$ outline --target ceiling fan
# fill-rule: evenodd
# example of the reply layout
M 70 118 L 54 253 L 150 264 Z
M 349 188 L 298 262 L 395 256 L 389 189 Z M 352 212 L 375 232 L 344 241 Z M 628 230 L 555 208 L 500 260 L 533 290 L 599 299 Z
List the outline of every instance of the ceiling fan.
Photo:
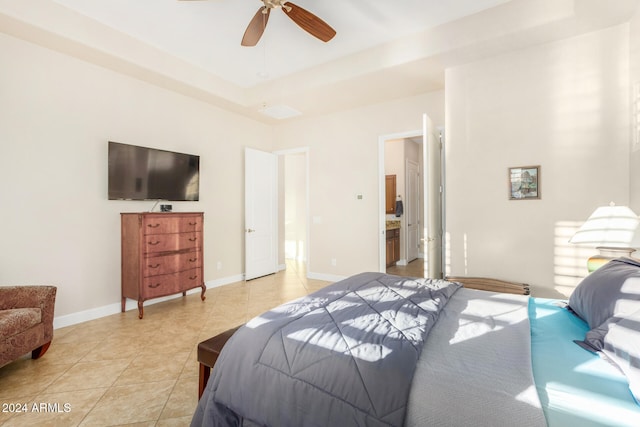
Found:
M 299 26 L 313 36 L 325 42 L 327 42 L 335 36 L 336 31 L 320 18 L 310 12 L 295 4 L 285 0 L 262 0 L 263 6 L 259 8 L 245 31 L 241 44 L 243 46 L 255 46 L 260 39 L 266 27 L 271 9 L 279 8 Z
M 271 9 L 279 8 L 300 27 L 313 36 L 325 42 L 327 42 L 335 36 L 336 31 L 319 17 L 297 5 L 286 0 L 261 0 L 263 4 L 258 10 L 250 22 L 244 33 L 241 43 L 242 46 L 254 46 L 257 44 L 265 30 L 270 15 Z M 185 2 L 190 0 L 181 0 Z

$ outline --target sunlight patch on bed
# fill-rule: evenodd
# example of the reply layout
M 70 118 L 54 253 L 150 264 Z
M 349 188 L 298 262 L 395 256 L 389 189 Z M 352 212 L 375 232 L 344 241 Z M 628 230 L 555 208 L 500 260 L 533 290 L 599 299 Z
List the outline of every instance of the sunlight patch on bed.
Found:
M 545 389 L 549 396 L 551 402 L 557 402 L 548 408 L 557 412 L 565 413 L 570 415 L 581 414 L 587 419 L 593 422 L 600 422 L 604 425 L 629 425 L 629 422 L 638 418 L 638 412 L 622 406 L 619 400 L 602 394 L 590 392 L 555 382 L 551 382 L 546 385 Z M 613 407 L 617 408 L 615 412 L 610 410 Z
M 626 384 L 626 379 L 620 371 L 610 363 L 602 363 L 602 359 L 598 357 L 594 357 L 574 367 L 574 372 L 583 373 L 591 376 L 603 378 L 609 381 L 618 378 L 621 383 Z
M 515 396 L 515 400 L 522 402 L 533 407 L 539 408 L 541 407 L 539 401 L 536 387 L 532 384 L 527 388 L 517 395 Z
M 307 328 L 287 334 L 287 338 L 301 343 L 304 345 L 311 345 L 342 354 L 350 355 L 355 358 L 368 362 L 375 362 L 383 359 L 393 352 L 390 348 L 381 344 L 368 343 L 364 343 L 335 332 L 329 332 L 314 328 Z
M 489 334 L 501 331 L 504 327 L 495 324 L 495 322 L 475 323 L 471 322 L 466 325 L 463 325 L 449 341 L 450 345 L 458 344 L 468 340 L 474 340 Z M 472 330 L 474 332 L 468 332 Z
M 254 329 L 259 327 L 270 322 L 270 320 L 266 318 L 261 316 L 258 316 L 248 321 L 245 326 L 249 328 Z

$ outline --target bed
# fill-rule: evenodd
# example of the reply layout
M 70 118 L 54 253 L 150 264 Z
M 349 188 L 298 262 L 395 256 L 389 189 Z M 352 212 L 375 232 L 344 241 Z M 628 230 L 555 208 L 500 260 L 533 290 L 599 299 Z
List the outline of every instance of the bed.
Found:
M 192 419 L 192 426 L 439 426 L 640 426 L 637 383 L 640 354 L 640 265 L 627 258 L 610 263 L 588 276 L 567 302 L 466 288 L 458 281 L 408 278 L 375 273 L 361 273 L 256 317 L 235 332 L 223 348 Z

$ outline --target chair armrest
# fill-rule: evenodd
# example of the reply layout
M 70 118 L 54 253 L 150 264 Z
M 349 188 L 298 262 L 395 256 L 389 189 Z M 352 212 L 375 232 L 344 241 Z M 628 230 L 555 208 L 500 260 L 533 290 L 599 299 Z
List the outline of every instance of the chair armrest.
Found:
M 45 324 L 45 336 L 51 338 L 53 333 L 53 322 L 57 287 L 49 285 L 18 285 L 14 286 L 0 286 L 0 310 L 19 308 L 41 308 L 41 313 L 42 323 Z

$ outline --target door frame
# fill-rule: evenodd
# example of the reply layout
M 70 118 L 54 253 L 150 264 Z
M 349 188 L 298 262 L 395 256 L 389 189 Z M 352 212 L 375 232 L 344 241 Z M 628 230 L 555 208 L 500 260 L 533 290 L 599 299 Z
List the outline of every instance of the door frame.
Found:
M 379 219 L 379 272 L 386 273 L 386 225 L 385 202 L 385 143 L 392 140 L 405 139 L 420 137 L 424 141 L 428 140 L 427 130 L 425 125 L 426 121 L 426 113 L 423 117 L 423 128 L 416 130 L 378 136 L 378 159 L 379 203 L 378 207 Z M 441 251 L 443 274 L 445 274 L 445 245 L 444 236 L 446 236 L 444 194 L 445 196 L 444 164 L 445 160 L 444 155 L 444 150 L 441 150 L 441 157 L 442 167 L 440 176 L 441 184 L 442 203 L 441 210 L 441 221 L 443 236 L 440 248 Z M 426 207 L 426 192 L 427 166 L 425 161 L 427 154 L 427 147 L 423 146 L 423 162 L 422 179 L 421 184 L 425 189 L 423 205 Z M 431 132 L 440 134 L 440 142 L 443 142 L 442 128 L 434 127 Z M 423 229 L 428 220 L 429 209 L 424 209 L 424 220 Z M 427 242 L 425 240 L 423 246 L 424 252 L 424 256 L 427 256 L 426 246 Z M 426 239 L 424 234 L 422 239 Z
M 419 137 L 423 137 L 423 129 L 392 134 L 382 135 L 378 137 L 378 161 L 379 201 L 378 211 L 379 215 L 379 271 L 383 273 L 386 272 L 386 224 L 385 201 L 385 143 L 389 141 Z
M 305 219 L 306 223 L 306 230 L 305 235 L 306 240 L 305 251 L 307 278 L 308 276 L 308 272 L 311 271 L 310 267 L 311 263 L 310 224 L 310 176 L 309 171 L 310 167 L 310 151 L 309 147 L 301 147 L 297 148 L 272 151 L 280 159 L 287 155 L 294 154 L 305 154 L 305 193 L 306 215 Z M 282 220 L 284 216 L 283 206 L 284 198 L 283 198 L 282 203 L 278 202 L 278 223 Z M 280 161 L 278 161 L 278 176 L 280 177 L 283 171 L 280 170 Z M 279 238 L 278 245 L 278 255 L 280 252 L 280 247 L 281 243 Z M 280 265 L 281 269 L 285 269 L 286 261 L 284 265 Z

